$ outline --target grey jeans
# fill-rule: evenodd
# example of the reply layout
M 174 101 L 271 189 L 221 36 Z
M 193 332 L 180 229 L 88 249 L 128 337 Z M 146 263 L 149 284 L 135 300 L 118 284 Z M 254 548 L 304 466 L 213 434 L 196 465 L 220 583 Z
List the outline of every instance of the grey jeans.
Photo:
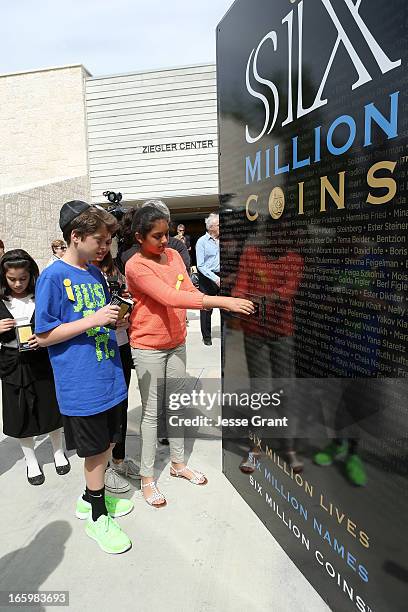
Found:
M 186 374 L 186 348 L 184 344 L 177 347 L 165 350 L 147 349 L 138 349 L 132 348 L 132 355 L 138 379 L 142 403 L 141 438 L 141 458 L 140 475 L 146 477 L 153 476 L 156 450 L 158 420 L 162 411 L 168 412 L 168 398 L 171 393 L 182 393 Z M 182 428 L 177 428 L 178 438 L 169 438 L 171 462 L 179 463 L 184 462 L 184 440 Z M 183 417 L 183 407 L 176 410 L 171 410 L 171 414 Z

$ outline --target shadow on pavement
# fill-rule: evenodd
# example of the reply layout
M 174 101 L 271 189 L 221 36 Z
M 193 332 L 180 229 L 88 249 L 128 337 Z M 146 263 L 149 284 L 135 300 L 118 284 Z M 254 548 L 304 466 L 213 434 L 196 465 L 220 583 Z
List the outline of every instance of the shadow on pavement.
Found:
M 66 542 L 72 533 L 72 529 L 67 521 L 54 521 L 39 531 L 27 546 L 11 552 L 0 558 L 0 591 L 36 592 L 63 560 Z M 45 611 L 46 606 L 30 607 L 17 607 L 13 605 L 13 610 L 36 610 L 41 612 Z M 57 584 L 55 590 L 63 590 L 65 585 Z

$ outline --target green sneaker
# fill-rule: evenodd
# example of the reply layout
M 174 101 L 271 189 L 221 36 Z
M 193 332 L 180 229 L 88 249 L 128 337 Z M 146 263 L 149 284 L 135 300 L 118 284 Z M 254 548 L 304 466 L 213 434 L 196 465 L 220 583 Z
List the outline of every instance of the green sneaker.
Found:
M 346 443 L 339 445 L 333 442 L 325 448 L 314 455 L 314 461 L 317 465 L 322 466 L 330 466 L 334 460 L 345 456 L 347 452 L 348 448 L 348 444 Z
M 108 512 L 112 518 L 117 518 L 125 515 L 129 513 L 133 510 L 134 506 L 133 502 L 127 499 L 117 498 L 105 495 L 105 504 Z M 77 501 L 75 514 L 77 518 L 82 519 L 80 520 L 88 519 L 91 513 L 91 504 L 84 500 L 81 495 Z
M 97 521 L 93 521 L 90 514 L 85 529 L 87 535 L 96 541 L 101 549 L 108 554 L 119 554 L 124 552 L 131 548 L 131 541 L 116 522 L 110 515 L 103 515 L 99 517 Z
M 363 462 L 357 454 L 353 454 L 348 457 L 345 463 L 345 468 L 348 479 L 356 486 L 363 486 L 367 483 L 367 478 Z

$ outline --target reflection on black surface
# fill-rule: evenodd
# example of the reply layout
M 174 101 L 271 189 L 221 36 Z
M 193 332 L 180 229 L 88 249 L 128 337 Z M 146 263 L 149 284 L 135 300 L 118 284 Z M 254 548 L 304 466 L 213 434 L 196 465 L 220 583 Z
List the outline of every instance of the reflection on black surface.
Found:
M 398 580 L 408 585 L 408 569 L 406 566 L 404 567 L 390 561 L 386 561 L 384 564 L 384 570 Z
M 289 553 L 322 593 L 330 593 L 329 599 L 332 610 L 346 610 L 358 595 L 369 606 L 376 600 L 376 610 L 404 610 L 406 597 L 406 572 L 405 517 L 394 511 L 406 502 L 406 493 L 401 492 L 406 482 L 406 470 L 403 478 L 390 470 L 395 457 L 391 448 L 376 448 L 363 442 L 360 449 L 366 467 L 369 483 L 366 488 L 352 488 L 346 479 L 344 468 L 344 458 L 338 458 L 328 472 L 313 463 L 314 449 L 319 446 L 319 440 L 302 441 L 304 464 L 303 474 L 294 474 L 288 465 L 273 448 L 272 441 L 262 441 L 262 452 L 258 453 L 252 474 L 243 474 L 239 469 L 244 445 L 232 440 L 224 440 L 224 467 L 227 475 L 268 528 Z M 397 441 L 404 445 L 399 447 L 398 461 L 406 464 L 408 449 L 406 441 Z M 392 551 L 393 561 L 382 561 L 386 550 Z M 389 604 L 391 592 L 393 605 Z
M 232 294 L 243 297 L 255 295 L 260 297 L 262 301 L 258 315 L 241 321 L 247 365 L 250 381 L 250 392 L 255 393 L 263 393 L 278 390 L 285 397 L 280 411 L 288 417 L 289 425 L 284 437 L 280 438 L 280 449 L 285 458 L 295 471 L 302 471 L 302 463 L 296 454 L 295 442 L 297 417 L 294 410 L 295 347 L 294 342 L 294 317 L 293 306 L 303 269 L 303 258 L 293 250 L 282 249 L 278 254 L 275 248 L 271 253 L 267 237 L 271 229 L 267 223 L 263 227 L 261 236 L 255 234 L 244 248 L 239 263 L 239 270 Z M 252 459 L 256 453 L 256 448 L 251 446 L 251 456 L 243 459 L 241 468 L 248 473 Z M 252 435 L 261 435 L 262 431 L 252 430 Z M 263 417 L 267 416 L 269 409 L 260 412 Z M 265 387 L 265 379 L 270 381 L 269 389 Z
M 402 0 L 359 2 L 256 0 L 250 3 L 238 0 L 218 29 L 217 67 L 220 123 L 220 192 L 230 194 L 221 211 L 221 252 L 222 288 L 225 294 L 240 294 L 259 302 L 259 314 L 249 320 L 225 317 L 223 357 L 223 382 L 225 391 L 238 385 L 253 392 L 266 390 L 266 378 L 274 389 L 283 390 L 281 406 L 259 412 L 292 417 L 289 431 L 251 428 L 246 439 L 223 438 L 225 474 L 334 611 L 399 612 L 407 610 L 407 530 L 408 388 L 408 287 L 407 126 L 408 4 Z M 329 15 L 330 6 L 337 15 L 371 79 L 356 88 L 357 71 Z M 402 61 L 398 66 L 383 72 L 350 12 L 355 9 L 388 59 Z M 298 110 L 312 106 L 331 57 L 322 95 L 327 101 L 315 111 L 298 117 Z M 270 107 L 269 127 L 277 109 L 274 127 L 255 143 L 245 139 L 246 127 L 253 137 L 264 130 L 266 99 Z M 288 73 L 288 21 L 283 19 L 293 10 L 291 95 Z M 269 32 L 276 32 L 278 43 L 275 50 L 270 38 L 259 50 L 257 68 L 264 83 L 254 77 L 254 51 Z M 299 86 L 298 46 L 299 14 L 303 10 L 302 81 Z M 351 133 L 349 125 L 356 125 L 351 147 L 339 153 Z M 261 95 L 250 95 L 245 78 L 250 53 L 249 76 L 251 87 Z M 242 407 L 224 406 L 224 414 L 242 414 Z M 381 125 L 369 116 L 374 108 L 386 120 Z M 276 86 L 280 105 L 276 108 L 270 83 Z M 292 121 L 287 120 L 290 94 L 293 98 Z M 326 137 L 337 120 L 331 144 Z M 296 451 L 294 465 L 287 451 Z

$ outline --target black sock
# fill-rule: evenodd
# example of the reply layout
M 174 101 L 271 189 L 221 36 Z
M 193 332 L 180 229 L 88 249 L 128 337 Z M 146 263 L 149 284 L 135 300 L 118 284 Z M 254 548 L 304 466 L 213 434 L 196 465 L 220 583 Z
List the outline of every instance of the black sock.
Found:
M 92 507 L 92 517 L 93 521 L 97 521 L 100 516 L 108 514 L 106 507 L 105 500 L 105 487 L 95 491 L 91 490 L 87 486 L 86 490 L 85 495 L 87 495 Z

